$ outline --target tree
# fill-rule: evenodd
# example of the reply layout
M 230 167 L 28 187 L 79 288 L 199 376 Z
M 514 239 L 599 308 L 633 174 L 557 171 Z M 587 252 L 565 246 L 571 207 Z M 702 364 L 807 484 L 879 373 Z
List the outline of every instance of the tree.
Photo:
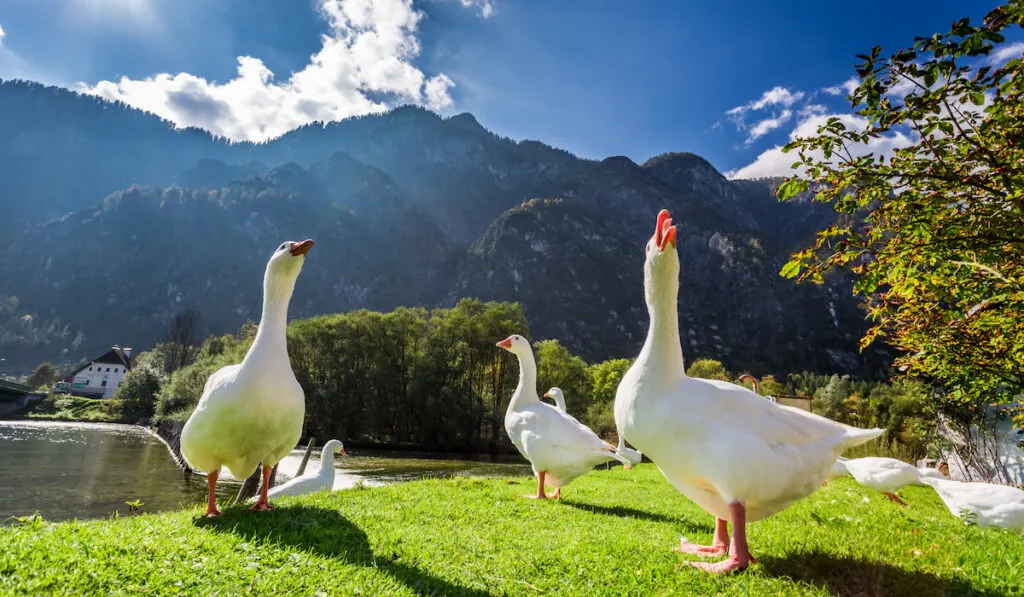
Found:
M 156 373 L 147 367 L 136 367 L 126 376 L 115 397 L 121 401 L 121 411 L 124 418 L 130 421 L 152 417 L 154 413 L 157 395 L 161 387 L 160 379 Z
M 26 381 L 26 385 L 35 388 L 52 385 L 55 382 L 60 379 L 60 372 L 54 365 L 49 362 L 43 362 L 36 366 Z
M 565 394 L 568 412 L 579 418 L 586 412 L 591 402 L 590 388 L 591 384 L 587 364 L 580 358 L 573 355 L 555 339 L 535 342 L 534 347 L 538 370 L 538 392 L 542 394 L 552 387 L 560 387 Z
M 844 423 L 847 418 L 846 406 L 848 397 L 852 394 L 852 388 L 849 378 L 845 376 L 832 375 L 827 385 L 817 390 L 814 395 L 812 405 L 815 411 L 822 416 Z
M 1001 30 L 1024 23 L 1024 0 L 1014 0 L 990 12 L 979 27 L 964 19 L 954 23 L 950 32 L 920 39 L 911 47 L 884 57 L 876 46 L 856 69 L 861 82 L 849 99 L 860 118 L 830 118 L 814 137 L 793 140 L 784 150 L 797 152 L 801 175 L 787 180 L 778 191 L 781 200 L 811 189 L 815 201 L 831 204 L 840 215 L 837 223 L 820 233 L 814 245 L 794 255 L 781 272 L 785 276 L 821 282 L 824 274 L 845 268 L 856 274 L 855 292 L 864 297 L 873 326 L 861 340 L 862 347 L 883 338 L 903 351 L 896 364 L 908 374 L 926 376 L 943 383 L 951 401 L 978 404 L 1010 400 L 1024 391 L 1024 117 L 1024 63 L 1019 55 L 1000 66 L 992 52 L 1004 39 Z M 871 152 L 871 144 L 881 141 L 898 146 L 891 158 Z
M 699 378 L 726 381 L 731 381 L 731 377 L 721 362 L 713 359 L 698 359 L 692 363 L 686 371 L 687 376 Z
M 194 362 L 200 351 L 199 323 L 200 315 L 197 310 L 189 310 L 175 314 L 168 327 L 166 348 L 165 352 L 166 356 L 165 369 L 168 373 L 172 373 Z

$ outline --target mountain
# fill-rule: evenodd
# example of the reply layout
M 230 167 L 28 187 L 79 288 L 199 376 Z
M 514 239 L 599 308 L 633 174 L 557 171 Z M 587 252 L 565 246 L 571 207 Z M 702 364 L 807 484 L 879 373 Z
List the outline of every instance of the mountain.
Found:
M 679 311 L 686 357 L 708 356 L 756 373 L 807 370 L 876 373 L 888 357 L 882 352 L 859 354 L 855 345 L 866 323 L 845 279 L 833 277 L 820 286 L 797 285 L 776 275 L 788 256 L 834 218 L 828 207 L 801 200 L 780 205 L 772 196 L 779 180 L 729 181 L 705 160 L 691 153 L 664 154 L 639 165 L 624 157 L 588 161 L 536 141 L 514 141 L 491 134 L 468 113 L 445 118 L 420 108 L 406 107 L 336 123 L 302 127 L 266 144 L 230 143 L 197 130 L 180 130 L 152 115 L 71 92 L 23 82 L 0 82 L 0 209 L 9 224 L 1 229 L 0 351 L 10 369 L 25 370 L 44 358 L 69 363 L 118 343 L 144 349 L 161 340 L 168 320 L 183 309 L 199 310 L 205 330 L 224 333 L 259 315 L 262 271 L 269 253 L 284 240 L 316 239 L 291 305 L 292 318 L 360 308 L 388 310 L 400 305 L 447 306 L 465 296 L 522 302 L 536 338 L 553 337 L 590 360 L 635 355 L 648 327 L 642 288 L 643 249 L 659 209 L 669 208 L 678 227 L 682 282 Z

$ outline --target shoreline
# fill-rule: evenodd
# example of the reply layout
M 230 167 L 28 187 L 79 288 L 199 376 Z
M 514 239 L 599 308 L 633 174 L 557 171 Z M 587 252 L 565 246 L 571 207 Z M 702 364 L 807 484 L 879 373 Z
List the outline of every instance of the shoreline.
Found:
M 436 447 L 408 444 L 393 444 L 374 442 L 345 441 L 345 445 L 349 449 L 389 452 L 423 458 L 443 460 L 457 459 L 462 460 L 499 463 L 506 462 L 518 462 L 516 451 L 492 451 L 488 450 L 474 451 L 461 447 Z M 51 416 L 37 416 L 13 415 L 0 418 L 0 424 L 6 421 L 17 422 L 37 422 L 84 423 L 133 427 L 140 428 L 161 441 L 168 449 L 176 465 L 183 471 L 193 472 L 181 456 L 179 446 L 182 423 L 166 423 L 154 425 L 139 422 L 113 421 L 98 421 L 93 419 L 75 418 L 59 418 Z M 303 437 L 294 449 L 302 449 L 309 439 L 308 435 Z M 324 443 L 318 440 L 318 447 Z

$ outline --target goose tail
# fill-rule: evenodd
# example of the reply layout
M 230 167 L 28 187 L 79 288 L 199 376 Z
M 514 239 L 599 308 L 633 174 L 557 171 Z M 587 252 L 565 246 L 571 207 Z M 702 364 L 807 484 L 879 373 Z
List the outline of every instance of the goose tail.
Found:
M 617 448 L 606 442 L 604 445 L 605 448 L 604 453 L 622 463 L 625 469 L 627 470 L 631 469 L 633 465 L 627 457 L 621 454 Z
M 847 427 L 846 432 L 839 444 L 841 452 L 845 450 L 865 443 L 882 435 L 886 431 L 880 428 L 868 429 L 863 429 L 851 427 Z

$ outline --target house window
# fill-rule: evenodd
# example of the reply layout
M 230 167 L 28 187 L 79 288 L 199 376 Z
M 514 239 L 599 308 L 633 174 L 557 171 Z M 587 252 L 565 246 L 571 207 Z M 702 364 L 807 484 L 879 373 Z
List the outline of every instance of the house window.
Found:
M 91 367 L 89 367 L 89 371 L 91 371 L 94 369 Z
M 110 366 L 109 368 L 108 366 L 106 369 L 106 372 L 110 372 L 111 370 Z
M 105 380 L 104 379 L 101 383 L 101 386 L 104 387 L 107 385 L 107 381 Z
M 90 384 L 90 379 L 87 378 L 84 382 L 83 385 L 87 385 L 86 386 Z

